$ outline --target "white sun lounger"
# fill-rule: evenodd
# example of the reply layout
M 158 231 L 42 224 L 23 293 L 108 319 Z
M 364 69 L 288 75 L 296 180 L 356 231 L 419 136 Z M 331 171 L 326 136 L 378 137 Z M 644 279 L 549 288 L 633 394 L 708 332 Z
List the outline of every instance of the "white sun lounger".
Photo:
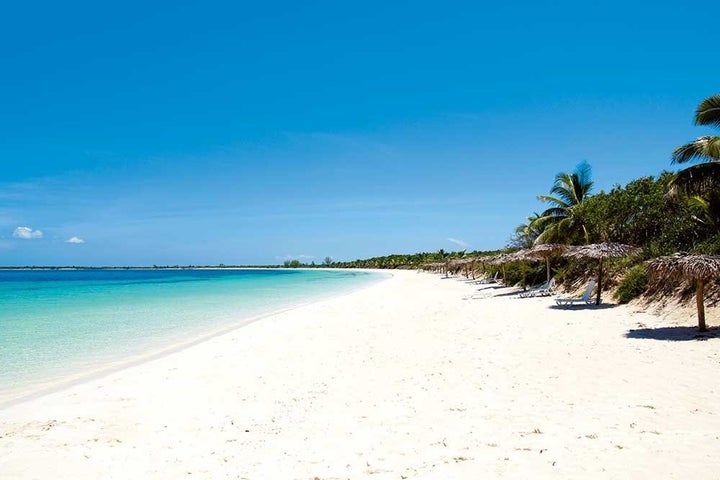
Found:
M 593 301 L 591 295 L 595 285 L 595 280 L 590 280 L 588 284 L 587 288 L 584 294 L 581 298 L 556 298 L 555 300 L 557 305 L 562 306 L 571 306 L 577 304 L 591 304 Z
M 519 295 L 520 298 L 525 298 L 539 296 L 546 296 L 551 295 L 556 283 L 553 277 L 549 282 L 545 282 L 539 287 L 522 292 Z
M 476 284 L 483 284 L 496 283 L 498 280 L 499 272 L 496 272 L 494 277 L 490 277 L 486 274 L 482 274 L 484 275 L 479 279 L 474 282 Z

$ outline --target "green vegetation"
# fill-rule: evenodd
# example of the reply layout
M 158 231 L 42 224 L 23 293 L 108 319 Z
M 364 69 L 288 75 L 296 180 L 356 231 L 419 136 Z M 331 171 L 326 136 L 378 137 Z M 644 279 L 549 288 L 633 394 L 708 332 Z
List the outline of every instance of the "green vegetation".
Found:
M 425 252 L 408 255 L 396 254 L 346 262 L 334 262 L 332 266 L 340 268 L 363 268 L 386 269 L 416 269 L 430 263 L 440 263 L 462 258 L 466 257 L 492 255 L 499 251 L 487 252 L 469 252 L 464 251 L 456 252 L 445 252 L 442 248 L 437 252 Z
M 653 177 L 644 177 L 629 183 L 624 187 L 616 186 L 609 192 L 601 192 L 589 198 L 577 208 L 576 213 L 588 230 L 589 243 L 606 242 L 617 242 L 642 247 L 644 258 L 653 258 L 658 256 L 671 254 L 680 250 L 689 251 L 712 233 L 709 229 L 699 228 L 694 211 L 683 199 L 675 198 L 669 195 L 670 183 L 674 177 L 670 172 L 663 172 L 657 179 Z
M 626 303 L 639 296 L 645 291 L 648 283 L 648 276 L 644 264 L 639 264 L 629 269 L 619 284 L 618 287 L 613 296 L 619 303 Z

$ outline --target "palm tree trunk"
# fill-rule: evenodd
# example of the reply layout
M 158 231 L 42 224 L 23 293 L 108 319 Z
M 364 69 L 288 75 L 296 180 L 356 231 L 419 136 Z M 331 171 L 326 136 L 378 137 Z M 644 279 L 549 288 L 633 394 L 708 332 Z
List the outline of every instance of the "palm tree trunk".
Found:
M 603 258 L 600 258 L 599 262 L 599 266 L 598 281 L 597 288 L 596 305 L 599 305 L 601 301 L 602 280 L 603 268 Z
M 697 281 L 696 296 L 696 300 L 698 316 L 698 331 L 703 332 L 707 331 L 705 319 L 704 302 L 704 279 L 698 277 Z

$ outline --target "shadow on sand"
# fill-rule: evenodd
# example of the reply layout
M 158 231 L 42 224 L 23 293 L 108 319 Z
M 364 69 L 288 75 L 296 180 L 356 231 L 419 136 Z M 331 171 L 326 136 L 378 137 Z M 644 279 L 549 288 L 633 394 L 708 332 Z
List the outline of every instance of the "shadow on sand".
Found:
M 504 297 L 512 296 L 516 296 L 523 292 L 523 290 L 521 289 L 514 289 L 511 291 L 500 293 L 496 293 L 492 295 L 493 298 Z M 508 288 L 506 287 L 498 287 L 501 288 Z
M 613 304 L 603 303 L 599 305 L 591 304 L 579 304 L 564 306 L 558 305 L 554 303 L 547 308 L 558 310 L 570 311 L 573 310 L 602 310 L 614 308 L 618 305 Z
M 627 338 L 675 341 L 707 340 L 713 338 L 720 338 L 720 328 L 717 327 L 711 328 L 706 332 L 699 332 L 697 327 L 675 326 L 677 327 L 667 327 L 649 328 L 631 329 L 625 335 Z
M 476 292 L 469 296 L 465 298 L 470 299 L 482 299 L 497 298 L 511 296 L 516 295 L 522 292 L 524 290 L 511 287 L 506 287 L 501 285 L 495 284 L 490 285 L 486 285 L 476 290 Z M 509 289 L 507 288 L 513 288 L 513 290 L 500 293 L 496 293 L 497 290 Z

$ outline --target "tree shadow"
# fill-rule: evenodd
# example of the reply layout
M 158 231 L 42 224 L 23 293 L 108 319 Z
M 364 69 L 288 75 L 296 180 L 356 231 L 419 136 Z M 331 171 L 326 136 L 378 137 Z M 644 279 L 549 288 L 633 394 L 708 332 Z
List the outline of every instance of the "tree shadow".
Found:
M 498 298 L 512 296 L 516 296 L 524 290 L 513 287 L 506 287 L 501 285 L 495 284 L 487 285 L 482 288 L 479 288 L 475 293 L 471 295 L 466 297 L 466 299 L 481 299 Z M 512 288 L 512 290 L 505 292 L 500 293 L 496 293 L 497 290 L 510 289 L 508 288 Z
M 493 297 L 496 298 L 500 297 L 517 296 L 524 291 L 521 289 L 517 289 L 507 292 L 494 294 Z
M 670 341 L 689 341 L 696 340 L 700 341 L 712 338 L 720 338 L 720 328 L 716 327 L 711 328 L 706 332 L 699 332 L 697 327 L 678 326 L 672 327 L 644 328 L 630 330 L 625 334 L 626 338 L 641 339 L 663 340 Z

